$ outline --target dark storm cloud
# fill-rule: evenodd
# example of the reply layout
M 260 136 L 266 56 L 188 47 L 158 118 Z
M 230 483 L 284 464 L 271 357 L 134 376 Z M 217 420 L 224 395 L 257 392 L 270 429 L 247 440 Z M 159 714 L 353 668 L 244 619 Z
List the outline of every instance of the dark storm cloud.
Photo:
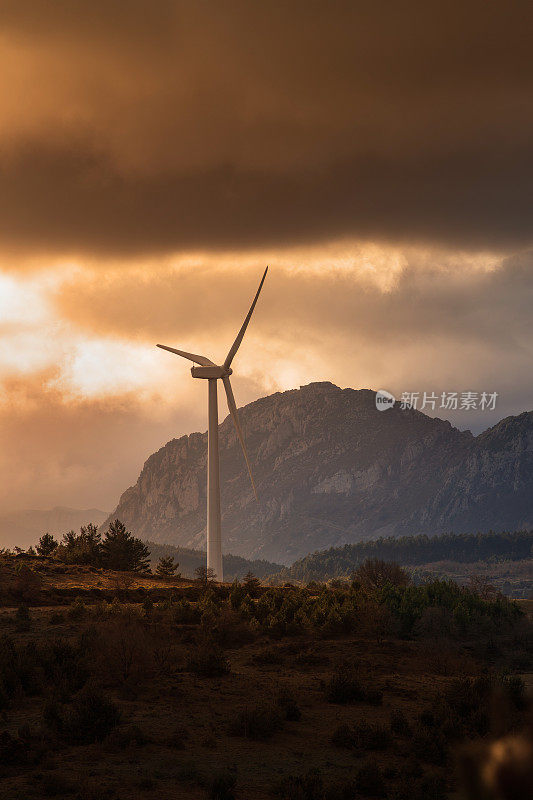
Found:
M 451 246 L 510 248 L 529 244 L 533 172 L 531 156 L 533 71 L 529 37 L 533 13 L 526 4 L 383 2 L 158 2 L 37 2 L 29 4 L 0 2 L 0 22 L 5 46 L 0 139 L 0 234 L 5 249 L 111 253 L 153 253 L 185 248 L 255 247 L 324 240 L 344 235 L 410 241 L 439 241 Z

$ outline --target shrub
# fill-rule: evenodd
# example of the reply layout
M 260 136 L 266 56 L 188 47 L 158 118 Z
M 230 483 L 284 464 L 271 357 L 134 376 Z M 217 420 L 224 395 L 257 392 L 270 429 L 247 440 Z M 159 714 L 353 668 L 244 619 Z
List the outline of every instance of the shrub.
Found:
M 229 772 L 222 772 L 214 777 L 211 781 L 209 786 L 208 797 L 212 800 L 235 800 L 235 789 L 237 780 L 235 775 Z
M 239 712 L 236 717 L 230 725 L 230 734 L 256 740 L 263 740 L 271 737 L 282 727 L 283 723 L 282 716 L 279 710 L 272 706 L 260 706 L 252 708 L 246 708 Z
M 200 622 L 200 612 L 197 606 L 184 599 L 181 599 L 172 605 L 172 614 L 174 623 L 178 625 L 185 624 L 194 624 Z
M 81 597 L 77 597 L 74 601 L 69 607 L 67 613 L 70 620 L 74 621 L 78 621 L 84 618 L 87 612 L 86 608 Z
M 293 662 L 297 667 L 304 667 L 302 668 L 321 666 L 328 664 L 330 659 L 327 655 L 319 654 L 312 648 L 299 651 L 296 655 Z
M 28 747 L 27 742 L 19 737 L 12 736 L 8 731 L 3 731 L 0 735 L 0 764 L 4 765 L 15 766 L 27 764 L 28 759 Z
M 97 658 L 100 674 L 104 675 L 111 684 L 118 686 L 139 687 L 152 673 L 154 665 L 154 649 L 151 631 L 136 615 L 131 616 L 121 613 L 110 617 L 108 621 L 101 625 L 97 635 Z
M 243 585 L 244 592 L 253 598 L 258 596 L 260 590 L 261 584 L 260 580 L 250 571 L 246 574 Z
M 383 750 L 390 747 L 392 740 L 390 732 L 387 728 L 377 723 L 373 724 L 366 721 L 362 721 L 352 725 L 344 724 L 339 726 L 334 732 L 331 738 L 332 743 L 338 746 L 351 749 L 370 750 Z
M 390 719 L 390 729 L 393 734 L 399 736 L 408 736 L 411 732 L 411 727 L 407 718 L 401 710 L 398 709 L 391 712 Z
M 230 672 L 230 664 L 222 649 L 217 645 L 213 643 L 206 643 L 198 646 L 189 656 L 187 660 L 187 669 L 200 677 L 207 677 L 209 678 L 220 677 Z
M 278 699 L 278 704 L 282 709 L 284 716 L 287 721 L 297 721 L 301 719 L 301 711 L 294 696 L 287 690 L 280 692 Z
M 231 606 L 235 610 L 239 610 L 241 606 L 243 600 L 246 594 L 246 591 L 242 585 L 235 579 L 232 584 L 230 591 L 229 598 Z
M 18 606 L 18 607 L 15 613 L 15 620 L 18 625 L 24 626 L 28 626 L 31 620 L 30 615 L 29 609 L 26 605 L 22 604 Z
M 266 647 L 254 654 L 251 659 L 252 663 L 259 665 L 281 665 L 285 662 L 284 656 L 279 647 Z
M 73 794 L 75 790 L 74 784 L 63 775 L 57 772 L 50 772 L 42 775 L 41 786 L 42 793 L 46 797 L 54 797 Z
M 433 774 L 425 774 L 421 771 L 414 775 L 408 770 L 403 769 L 394 782 L 393 790 L 391 796 L 392 800 L 444 800 L 448 796 L 447 792 L 446 781 L 440 776 Z
M 87 686 L 79 692 L 68 706 L 54 701 L 49 702 L 45 709 L 45 722 L 54 732 L 66 741 L 78 744 L 88 744 L 101 741 L 120 723 L 120 713 L 117 707 L 109 698 L 96 688 L 92 686 Z
M 448 745 L 445 736 L 441 730 L 421 725 L 415 729 L 412 741 L 412 749 L 415 756 L 424 762 L 440 766 L 446 764 L 448 757 Z
M 338 704 L 349 704 L 357 702 L 365 702 L 376 706 L 381 705 L 383 697 L 382 692 L 378 689 L 367 684 L 362 681 L 353 668 L 345 667 L 341 667 L 331 677 L 326 686 L 326 695 L 328 702 Z
M 335 672 L 331 677 L 326 686 L 326 694 L 328 702 L 338 704 L 348 704 L 363 700 L 365 696 L 363 688 L 359 679 L 352 670 L 342 668 Z
M 3 636 L 0 640 L 0 701 L 6 707 L 10 706 L 24 694 L 33 695 L 40 693 L 42 689 L 42 671 L 39 659 L 39 652 L 31 644 L 18 644 L 11 637 Z
M 150 597 L 146 597 L 143 601 L 142 605 L 142 609 L 144 614 L 147 618 L 150 618 L 153 612 L 154 608 L 154 603 Z
M 355 747 L 353 727 L 346 723 L 338 726 L 333 733 L 331 737 L 331 741 L 335 746 L 350 749 Z
M 382 772 L 377 764 L 373 761 L 367 761 L 357 770 L 356 777 L 356 786 L 359 793 L 371 797 L 376 797 L 380 798 L 386 796 L 385 785 Z
M 106 744 L 122 748 L 127 748 L 133 746 L 141 747 L 147 744 L 149 740 L 147 736 L 139 726 L 135 725 L 130 725 L 130 726 L 113 730 L 106 738 Z
M 272 794 L 280 800 L 323 800 L 324 796 L 324 785 L 320 773 L 316 770 L 310 770 L 307 774 L 296 776 L 292 775 L 285 778 L 273 788 Z
M 392 562 L 387 562 L 378 558 L 371 558 L 365 560 L 358 568 L 354 575 L 354 580 L 364 588 L 370 590 L 377 589 L 387 584 L 394 586 L 402 587 L 408 585 L 410 581 L 409 574 L 399 564 Z
M 47 644 L 37 653 L 43 673 L 47 683 L 52 686 L 57 694 L 62 697 L 67 698 L 74 692 L 78 691 L 87 680 L 89 673 L 86 657 L 86 650 L 90 644 L 87 638 L 82 637 L 77 644 L 61 639 L 55 639 Z
M 503 687 L 510 701 L 516 709 L 521 710 L 526 707 L 526 688 L 524 680 L 518 675 L 509 675 L 502 680 Z
M 388 728 L 378 723 L 370 723 L 364 721 L 357 723 L 353 726 L 357 746 L 364 750 L 384 750 L 391 746 L 392 740 L 391 734 Z
M 49 620 L 51 625 L 56 625 L 63 624 L 65 621 L 65 617 L 63 613 L 57 611 L 52 613 Z
M 215 581 L 216 577 L 214 570 L 204 565 L 200 565 L 194 569 L 195 578 L 200 585 L 207 587 L 211 583 Z
M 174 730 L 168 738 L 166 742 L 168 746 L 177 749 L 185 749 L 187 740 L 189 739 L 189 733 L 188 729 L 184 726 L 178 725 Z

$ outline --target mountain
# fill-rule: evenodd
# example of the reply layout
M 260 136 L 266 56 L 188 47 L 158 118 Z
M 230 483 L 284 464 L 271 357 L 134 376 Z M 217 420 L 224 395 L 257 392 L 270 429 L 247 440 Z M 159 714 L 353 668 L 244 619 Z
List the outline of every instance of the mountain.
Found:
M 239 411 L 258 487 L 260 503 L 255 502 L 236 434 L 228 417 L 220 426 L 224 550 L 248 558 L 260 558 L 287 563 L 316 550 L 377 537 L 497 530 L 517 530 L 533 527 L 533 411 L 505 419 L 477 437 L 452 427 L 450 423 L 412 409 L 402 410 L 398 403 L 384 412 L 375 410 L 375 391 L 342 389 L 330 383 L 313 383 L 300 389 L 274 394 L 247 405 Z M 124 493 L 111 517 L 119 516 L 138 537 L 200 549 L 205 544 L 206 463 L 207 434 L 194 433 L 169 442 L 147 460 L 136 484 Z
M 63 507 L 55 507 L 48 510 L 23 510 L 9 513 L 0 516 L 0 547 L 10 547 L 19 546 L 25 548 L 36 543 L 43 533 L 49 532 L 58 537 L 72 529 L 76 530 L 90 522 L 99 525 L 107 518 L 108 512 L 95 509 L 82 510 Z

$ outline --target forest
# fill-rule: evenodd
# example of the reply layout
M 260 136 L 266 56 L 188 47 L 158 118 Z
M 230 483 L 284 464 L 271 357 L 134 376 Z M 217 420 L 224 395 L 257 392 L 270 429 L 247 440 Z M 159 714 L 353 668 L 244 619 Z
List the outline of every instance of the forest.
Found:
M 278 581 L 296 581 L 304 583 L 351 576 L 360 564 L 370 558 L 378 558 L 408 566 L 415 566 L 442 561 L 450 561 L 463 563 L 511 561 L 525 560 L 532 558 L 533 530 L 497 533 L 457 534 L 452 533 L 431 537 L 424 535 L 396 538 L 390 537 L 360 542 L 313 553 L 282 570 L 275 576 Z

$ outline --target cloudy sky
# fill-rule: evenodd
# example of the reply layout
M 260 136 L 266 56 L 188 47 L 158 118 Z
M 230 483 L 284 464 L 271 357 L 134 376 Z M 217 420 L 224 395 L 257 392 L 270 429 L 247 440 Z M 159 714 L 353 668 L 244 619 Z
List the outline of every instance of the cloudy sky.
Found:
M 0 1 L 0 510 L 60 505 L 111 509 L 124 489 L 134 481 L 146 457 L 172 437 L 205 428 L 205 386 L 191 379 L 187 363 L 153 347 L 158 341 L 222 360 L 241 322 L 266 263 L 271 268 L 256 314 L 235 364 L 235 391 L 240 405 L 271 392 L 318 380 L 395 392 L 498 392 L 495 411 L 431 411 L 477 433 L 507 415 L 531 409 L 533 266 L 532 196 L 533 76 L 530 35 L 533 13 L 526 3 L 308 0 L 157 0 Z

